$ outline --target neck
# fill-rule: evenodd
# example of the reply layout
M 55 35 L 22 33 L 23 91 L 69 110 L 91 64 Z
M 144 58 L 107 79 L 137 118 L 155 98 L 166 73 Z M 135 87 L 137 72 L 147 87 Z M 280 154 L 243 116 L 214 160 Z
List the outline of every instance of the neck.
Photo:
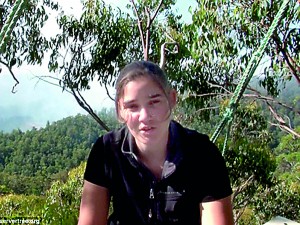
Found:
M 150 145 L 149 144 L 145 144 L 141 142 L 136 142 L 138 149 L 138 154 L 147 155 L 158 155 L 164 152 L 166 152 L 168 140 L 168 134 L 166 134 Z
M 151 147 L 141 148 L 138 145 L 139 149 L 137 155 L 138 158 L 140 162 L 144 164 L 153 174 L 158 180 L 160 180 L 162 175 L 163 167 L 167 154 L 167 143 L 158 147 L 156 144 L 155 148 Z
M 158 162 L 159 164 L 163 164 L 166 158 L 167 152 L 168 134 L 167 136 L 162 138 L 158 141 L 157 140 L 157 144 L 147 145 L 146 145 L 142 143 L 136 143 L 138 148 L 137 156 L 143 163 L 148 164 L 151 162 Z

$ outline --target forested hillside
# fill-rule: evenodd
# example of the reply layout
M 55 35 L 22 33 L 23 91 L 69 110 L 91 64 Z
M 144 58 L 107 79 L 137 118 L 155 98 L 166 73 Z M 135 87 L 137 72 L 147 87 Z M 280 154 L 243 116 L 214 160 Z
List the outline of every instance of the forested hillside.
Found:
M 52 180 L 64 180 L 68 171 L 73 168 L 78 166 L 81 162 L 85 161 L 92 144 L 97 138 L 97 137 L 105 132 L 90 116 L 77 114 L 77 116 L 72 116 L 53 123 L 48 123 L 45 128 L 28 130 L 24 132 L 17 128 L 10 133 L 0 132 L 0 193 L 35 194 L 42 194 L 49 186 Z M 112 129 L 116 126 L 113 111 L 103 110 L 99 115 L 106 120 Z

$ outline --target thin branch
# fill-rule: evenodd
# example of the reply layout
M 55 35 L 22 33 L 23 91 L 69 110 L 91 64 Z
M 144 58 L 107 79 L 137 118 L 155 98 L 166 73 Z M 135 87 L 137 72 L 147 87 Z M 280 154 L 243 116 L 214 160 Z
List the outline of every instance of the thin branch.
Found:
M 144 37 L 144 33 L 142 27 L 142 21 L 140 17 L 139 16 L 136 5 L 134 1 L 135 0 L 130 0 L 132 4 L 137 18 L 138 26 L 139 31 L 142 43 L 144 55 L 144 59 L 145 57 L 146 43 L 144 42 L 146 42 Z
M 12 68 L 6 63 L 2 61 L 0 61 L 1 64 L 5 65 L 8 69 L 11 75 L 15 82 L 15 83 L 12 88 L 11 91 L 11 92 L 15 94 L 17 91 L 15 90 L 16 86 L 20 83 L 19 82 L 12 70 Z
M 57 87 L 61 88 L 62 87 L 58 84 L 51 82 L 44 78 L 49 78 L 54 80 L 61 81 L 61 79 L 50 76 L 36 76 L 34 77 L 38 79 L 38 80 L 36 84 L 40 81 L 42 81 Z M 68 93 L 73 95 L 73 94 L 70 90 L 66 89 L 63 90 L 66 91 Z
M 155 11 L 154 15 L 151 17 L 151 24 L 155 18 L 156 17 L 158 13 L 160 8 L 161 8 L 163 1 L 164 0 L 161 0 Z
M 211 96 L 218 96 L 227 97 L 233 93 L 226 94 L 220 93 L 205 93 L 201 94 L 190 94 L 182 99 L 185 100 L 192 97 L 198 97 L 196 98 Z
M 138 27 L 142 43 L 143 48 L 144 60 L 148 60 L 149 55 L 150 41 L 150 29 L 151 25 L 156 17 L 162 5 L 163 1 L 164 0 L 160 0 L 160 1 L 152 17 L 150 11 L 146 6 L 145 9 L 145 13 L 147 17 L 147 22 L 145 34 L 144 33 L 142 25 L 142 21 L 138 13 L 137 7 L 134 1 L 135 0 L 130 0 L 131 4 L 132 3 L 137 19 L 138 23 Z
M 285 50 L 283 47 L 283 44 L 280 39 L 277 35 L 273 35 L 273 38 L 279 50 L 282 54 L 286 63 L 289 68 L 291 72 L 294 76 L 300 85 L 300 67 L 296 65 L 296 64 L 292 58 L 290 56 Z
M 148 60 L 150 44 L 150 29 L 151 25 L 156 17 L 158 13 L 160 8 L 161 8 L 163 1 L 164 0 L 160 0 L 160 1 L 153 15 L 154 16 L 151 16 L 150 11 L 148 8 L 145 8 L 145 11 L 147 16 L 147 20 L 146 35 L 146 55 L 144 55 L 145 60 Z
M 147 60 L 148 60 L 150 43 L 150 28 L 152 21 L 149 9 L 145 7 L 145 12 L 147 16 L 147 20 L 146 33 L 146 38 L 145 36 L 146 42 L 146 47 L 144 55 L 144 59 Z
M 292 125 L 290 117 L 286 115 L 284 115 L 287 119 L 288 121 L 289 127 L 292 128 Z
M 105 87 L 106 93 L 111 100 L 115 101 L 116 100 L 112 97 L 111 96 L 107 87 L 106 82 L 104 86 Z
M 276 126 L 285 131 L 292 134 L 297 137 L 300 138 L 300 134 L 299 134 L 293 130 L 293 129 L 286 125 L 286 123 L 282 117 L 275 112 L 275 111 L 269 103 L 267 102 L 269 108 L 273 116 L 279 123 L 280 124 L 270 123 L 270 124 L 274 126 Z
M 96 121 L 99 125 L 107 131 L 110 131 L 109 127 L 105 124 L 93 110 L 90 106 L 85 100 L 78 90 L 74 91 L 76 90 L 73 88 L 72 82 L 70 78 L 70 66 L 66 75 L 67 75 L 67 84 L 76 100 L 78 104 L 92 116 Z M 71 60 L 71 64 L 73 63 L 75 55 Z
M 16 78 L 11 68 L 12 67 L 8 67 L 9 71 L 11 75 L 15 81 L 15 83 L 11 91 L 12 93 L 16 93 L 15 87 L 16 89 L 16 87 L 19 83 L 18 79 Z
M 227 93 L 232 95 L 233 93 L 225 88 L 223 88 L 225 87 L 220 85 L 209 83 L 211 82 L 206 82 L 212 87 L 219 88 L 223 90 Z
M 254 179 L 254 175 L 251 175 L 244 183 L 237 187 L 232 196 L 232 200 L 233 202 L 235 198 L 242 192 L 252 183 Z
M 74 96 L 78 104 L 90 114 L 106 131 L 108 131 L 110 130 L 108 126 L 103 122 L 93 110 L 80 93 L 80 92 L 71 87 L 73 86 L 71 85 L 70 84 L 70 78 L 68 75 L 68 82 L 70 90 L 66 89 L 63 90 Z M 55 83 L 49 81 L 44 78 L 50 78 L 58 81 L 62 81 L 58 78 L 57 78 L 50 76 L 34 76 L 39 80 L 43 81 L 47 83 L 61 88 L 61 86 Z M 108 91 L 107 87 L 106 90 Z
M 300 111 L 295 110 L 294 108 L 286 104 L 276 100 L 270 97 L 259 95 L 261 94 L 244 94 L 245 97 L 252 97 L 258 99 L 264 100 L 266 102 L 272 102 L 282 106 L 300 115 Z
M 161 50 L 160 66 L 161 69 L 164 69 L 165 68 L 166 58 L 166 45 L 175 45 L 176 49 L 177 50 L 173 53 L 178 53 L 179 45 L 177 42 L 167 42 L 163 44 L 162 43 Z
M 285 125 L 281 124 L 269 123 L 273 126 L 279 127 L 282 131 L 283 130 L 289 133 L 290 133 L 298 138 L 300 138 L 300 134 L 297 133 L 292 129 Z
M 220 108 L 219 106 L 214 106 L 216 107 L 208 107 L 202 108 L 197 110 L 194 114 L 199 113 L 206 110 L 214 110 Z
M 99 123 L 106 131 L 110 131 L 109 127 L 103 122 L 93 110 L 90 106 L 85 100 L 82 96 L 79 91 L 75 91 L 74 88 L 71 88 L 72 93 L 79 105 L 84 109 Z

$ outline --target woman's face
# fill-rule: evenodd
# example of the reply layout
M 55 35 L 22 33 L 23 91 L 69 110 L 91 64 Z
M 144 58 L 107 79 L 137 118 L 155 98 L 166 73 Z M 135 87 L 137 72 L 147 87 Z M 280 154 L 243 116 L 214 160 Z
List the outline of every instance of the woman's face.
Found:
M 125 121 L 129 130 L 134 137 L 138 146 L 145 146 L 155 144 L 159 144 L 160 141 L 165 141 L 168 137 L 168 130 L 171 114 L 171 110 L 174 106 L 176 102 L 176 92 L 173 90 L 166 96 L 164 92 L 154 81 L 147 77 L 142 77 L 129 82 L 124 86 L 123 93 L 119 101 L 119 111 L 120 115 Z

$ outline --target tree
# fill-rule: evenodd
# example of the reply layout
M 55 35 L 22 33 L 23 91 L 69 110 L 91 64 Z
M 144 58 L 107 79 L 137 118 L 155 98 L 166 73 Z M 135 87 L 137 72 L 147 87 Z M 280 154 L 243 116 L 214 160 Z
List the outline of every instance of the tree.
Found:
M 271 24 L 283 1 L 245 1 L 241 0 L 236 2 L 228 1 L 199 1 L 199 6 L 193 13 L 193 23 L 184 27 L 184 44 L 189 50 L 188 71 L 177 79 L 177 83 L 180 83 L 180 91 L 185 94 L 184 100 L 193 103 L 199 104 L 203 107 L 210 108 L 213 103 L 212 98 L 217 97 L 225 99 L 230 97 L 250 60 Z M 299 47 L 299 35 L 300 29 L 298 21 L 300 9 L 299 4 L 295 1 L 290 1 L 289 6 L 282 19 L 280 25 L 277 30 L 273 35 L 267 47 L 263 58 L 266 62 L 260 67 L 264 68 L 262 73 L 255 76 L 259 79 L 260 85 L 266 89 L 268 96 L 253 88 L 248 88 L 248 91 L 253 94 L 248 96 L 276 105 L 281 103 L 274 100 L 272 96 L 277 96 L 283 86 L 279 84 L 289 81 L 293 76 L 299 83 L 299 54 L 297 54 Z M 280 105 L 286 107 L 285 103 Z
M 50 70 L 61 74 L 60 85 L 66 90 L 71 92 L 82 107 L 94 117 L 101 126 L 108 130 L 106 124 L 95 114 L 93 110 L 80 94 L 81 91 L 89 88 L 89 82 L 96 78 L 102 86 L 113 85 L 115 78 L 123 66 L 130 61 L 143 58 L 158 62 L 161 57 L 161 64 L 169 75 L 172 82 L 183 95 L 183 99 L 199 107 L 210 108 L 213 97 L 222 94 L 230 94 L 236 87 L 237 81 L 266 32 L 279 9 L 282 1 L 246 1 L 242 0 L 234 2 L 226 1 L 198 1 L 199 6 L 193 13 L 193 24 L 181 24 L 179 20 L 180 16 L 174 16 L 170 7 L 175 4 L 174 0 L 166 1 L 151 1 L 132 1 L 128 6 L 133 12 L 134 18 L 119 9 L 115 10 L 101 1 L 88 1 L 84 3 L 83 14 L 79 20 L 61 14 L 57 21 L 62 32 L 49 41 L 41 36 L 39 30 L 46 20 L 45 5 L 59 11 L 59 6 L 49 1 L 45 2 L 41 5 L 27 4 L 25 8 L 29 14 L 20 17 L 20 23 L 12 33 L 13 41 L 8 44 L 4 52 L 5 65 L 11 68 L 15 65 L 20 65 L 25 61 L 32 64 L 39 63 L 47 50 L 51 50 L 51 57 L 48 65 Z M 270 95 L 276 96 L 279 92 L 279 82 L 285 82 L 293 77 L 299 81 L 299 29 L 298 21 L 300 13 L 299 6 L 296 0 L 289 2 L 289 8 L 285 13 L 280 26 L 274 34 L 265 52 L 264 59 L 269 60 L 264 66 L 263 76 L 260 80 L 260 84 L 265 87 Z M 255 97 L 270 102 L 270 98 L 263 97 L 259 92 L 255 91 Z M 174 55 L 166 52 L 178 50 L 178 45 L 181 50 Z M 170 43 L 174 46 L 166 51 L 165 45 Z M 154 21 L 159 16 L 163 16 L 163 22 Z M 210 114 L 206 111 L 202 111 L 206 116 Z M 164 64 L 167 56 L 168 63 Z M 20 35 L 23 31 L 27 35 Z M 13 3 L 7 2 L 7 6 Z
M 46 12 L 46 7 L 48 7 L 52 10 L 57 11 L 59 7 L 57 4 L 47 0 L 43 1 L 43 4 L 38 4 L 37 0 L 30 1 L 26 0 L 4 0 L 0 8 L 0 19 L 1 39 L 0 37 L 1 47 L 0 64 L 8 68 L 9 71 L 16 83 L 12 89 L 12 93 L 15 91 L 15 87 L 19 82 L 13 71 L 14 67 L 18 67 L 25 63 L 35 65 L 41 65 L 41 64 L 46 52 L 49 48 L 49 43 L 43 35 L 42 36 L 41 30 L 48 18 L 48 14 Z

